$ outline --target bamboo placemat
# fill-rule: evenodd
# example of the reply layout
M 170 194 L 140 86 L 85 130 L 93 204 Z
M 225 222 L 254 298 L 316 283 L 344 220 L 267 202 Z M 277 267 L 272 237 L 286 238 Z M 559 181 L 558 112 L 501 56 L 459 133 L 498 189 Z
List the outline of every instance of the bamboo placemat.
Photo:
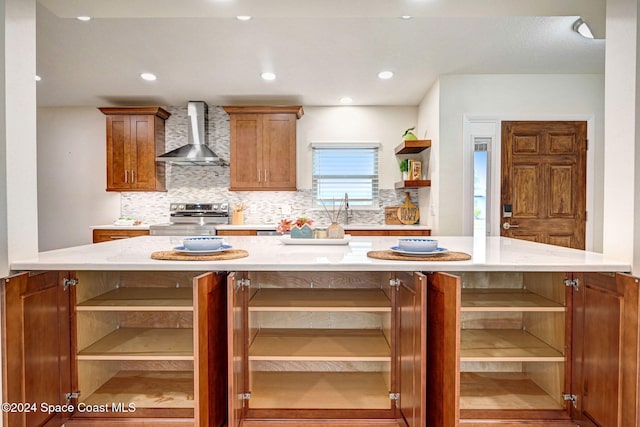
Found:
M 207 255 L 192 255 L 184 254 L 174 250 L 153 252 L 151 255 L 151 259 L 162 260 L 196 261 L 228 260 L 246 257 L 250 254 L 245 250 L 237 249 L 230 249 L 218 253 Z
M 382 250 L 378 251 L 370 251 L 366 254 L 369 257 L 378 259 L 389 260 L 418 261 L 462 261 L 471 259 L 471 255 L 467 254 L 468 253 L 449 251 L 444 253 L 428 256 L 408 256 L 397 253 L 390 250 Z

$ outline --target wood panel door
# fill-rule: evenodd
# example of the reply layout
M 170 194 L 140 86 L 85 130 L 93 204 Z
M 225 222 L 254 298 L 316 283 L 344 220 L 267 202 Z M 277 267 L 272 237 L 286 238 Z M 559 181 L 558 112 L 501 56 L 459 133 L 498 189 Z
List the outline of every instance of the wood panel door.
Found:
M 428 426 L 449 427 L 457 427 L 460 416 L 460 381 L 459 377 L 460 343 L 460 321 L 461 291 L 462 285 L 459 277 L 444 273 L 432 273 L 427 275 L 427 390 L 426 409 Z
M 194 334 L 195 356 L 195 400 L 196 404 L 195 419 L 195 426 L 211 426 L 218 427 L 225 424 L 227 411 L 227 317 L 221 314 L 226 312 L 226 282 L 224 274 L 216 273 L 207 273 L 194 278 Z
M 4 391 L 3 402 L 26 402 L 36 404 L 36 408 L 30 407 L 28 411 L 3 411 L 4 426 L 21 427 L 42 426 L 53 427 L 61 426 L 71 415 L 67 412 L 57 412 L 49 413 L 41 410 L 41 403 L 60 406 L 76 402 L 67 400 L 65 394 L 75 391 L 76 385 L 72 376 L 74 360 L 72 356 L 72 315 L 71 308 L 74 296 L 73 288 L 64 287 L 63 280 L 72 277 L 69 272 L 42 272 L 30 277 L 27 272 L 4 280 L 2 316 L 3 328 Z
M 399 400 L 395 403 L 399 410 L 399 418 L 409 427 L 420 427 L 426 425 L 426 418 L 425 403 L 427 399 L 426 390 L 426 373 L 427 345 L 424 333 L 427 327 L 426 286 L 426 276 L 420 273 L 398 273 L 399 281 L 395 300 L 397 329 L 397 354 L 396 361 L 398 368 L 397 388 L 399 392 Z
M 243 398 L 244 394 L 249 392 L 248 387 L 248 292 L 244 284 L 245 273 L 233 272 L 227 277 L 227 340 L 228 402 L 228 417 L 227 426 L 232 427 L 238 427 L 242 424 L 247 408 L 247 400 Z
M 130 147 L 129 151 L 130 173 L 130 184 L 132 189 L 144 189 L 156 187 L 156 163 L 155 159 L 156 153 L 154 127 L 154 116 L 148 115 L 134 115 L 129 117 L 130 123 Z
M 511 211 L 511 217 L 506 216 L 501 212 L 501 235 L 504 236 L 581 249 L 585 249 L 586 197 L 586 140 L 587 123 L 582 121 L 554 122 L 530 121 L 504 121 L 502 125 L 502 176 L 501 195 L 502 211 Z
M 296 118 L 295 114 L 265 114 L 262 119 L 263 135 L 262 157 L 263 161 L 264 177 L 263 183 L 264 187 L 274 190 L 296 190 Z
M 572 393 L 578 398 L 572 410 L 572 418 L 584 426 L 638 426 L 640 421 L 638 412 L 639 362 L 639 343 L 638 332 L 639 298 L 638 279 L 624 274 L 583 273 L 573 275 L 578 281 L 578 289 L 572 293 L 573 305 L 572 322 L 573 326 L 572 341 Z

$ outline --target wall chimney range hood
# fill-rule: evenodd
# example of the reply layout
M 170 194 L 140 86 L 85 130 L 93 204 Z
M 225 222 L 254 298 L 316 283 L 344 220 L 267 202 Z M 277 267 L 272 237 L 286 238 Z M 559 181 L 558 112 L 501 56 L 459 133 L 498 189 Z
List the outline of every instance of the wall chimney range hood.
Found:
M 206 133 L 208 117 L 208 107 L 206 103 L 202 101 L 191 101 L 187 103 L 188 129 L 188 144 L 175 149 L 156 158 L 156 161 L 160 161 L 169 162 L 173 164 L 189 166 L 195 165 L 200 166 L 225 166 L 224 161 L 206 145 Z

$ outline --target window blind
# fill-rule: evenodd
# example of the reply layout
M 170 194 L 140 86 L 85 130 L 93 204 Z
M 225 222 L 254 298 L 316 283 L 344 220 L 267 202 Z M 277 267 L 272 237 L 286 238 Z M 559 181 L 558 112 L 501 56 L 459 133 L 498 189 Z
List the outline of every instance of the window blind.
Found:
M 338 147 L 312 147 L 313 167 L 313 174 L 312 185 L 314 206 L 321 207 L 324 203 L 326 207 L 338 206 L 344 197 L 345 193 L 348 193 L 350 207 L 362 207 L 377 208 L 379 204 L 378 171 L 378 147 L 355 147 L 342 146 Z

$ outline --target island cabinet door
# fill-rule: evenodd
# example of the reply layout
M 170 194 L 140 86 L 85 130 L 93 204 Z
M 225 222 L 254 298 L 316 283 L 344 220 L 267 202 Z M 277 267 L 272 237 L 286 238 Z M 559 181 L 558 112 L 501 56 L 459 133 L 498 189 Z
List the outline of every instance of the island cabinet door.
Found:
M 427 277 L 427 300 L 426 330 L 427 372 L 426 412 L 427 426 L 450 427 L 457 426 L 460 411 L 459 406 L 460 387 L 458 371 L 458 364 L 460 353 L 460 327 L 461 281 L 460 277 L 444 273 L 429 273 Z
M 194 323 L 195 375 L 194 379 L 196 407 L 195 416 L 195 426 L 223 426 L 226 420 L 227 404 L 227 366 L 226 362 L 227 334 L 226 301 L 226 283 L 225 274 L 207 273 L 194 278 Z
M 64 411 L 71 402 L 66 399 L 66 394 L 74 391 L 71 350 L 72 344 L 71 332 L 72 314 L 70 309 L 74 295 L 73 287 L 68 286 L 73 278 L 72 273 L 55 271 L 31 275 L 24 273 L 4 279 L 2 309 L 4 380 L 2 401 L 16 406 L 3 411 L 4 426 L 20 427 L 41 426 L 60 426 L 69 418 L 70 413 Z
M 427 357 L 426 352 L 427 345 L 425 336 L 427 311 L 426 303 L 427 287 L 427 280 L 424 274 L 418 273 L 400 273 L 397 277 L 397 291 L 394 302 L 397 327 L 397 355 L 396 359 L 398 376 L 396 385 L 399 395 L 396 404 L 398 411 L 400 425 L 406 425 L 410 427 L 420 427 L 426 425 L 426 414 L 425 410 L 426 394 L 426 374 L 425 370 Z
M 638 354 L 639 350 L 638 333 L 639 297 L 638 290 L 639 282 L 638 278 L 622 274 L 588 273 L 574 274 L 575 286 L 572 293 L 573 315 L 572 392 L 576 399 L 572 406 L 572 418 L 583 426 L 639 426 L 638 401 Z
M 227 277 L 227 344 L 228 398 L 228 418 L 227 427 L 239 427 L 245 415 L 247 404 L 245 397 L 249 392 L 248 385 L 248 290 L 245 284 L 247 280 L 247 273 L 233 272 Z

